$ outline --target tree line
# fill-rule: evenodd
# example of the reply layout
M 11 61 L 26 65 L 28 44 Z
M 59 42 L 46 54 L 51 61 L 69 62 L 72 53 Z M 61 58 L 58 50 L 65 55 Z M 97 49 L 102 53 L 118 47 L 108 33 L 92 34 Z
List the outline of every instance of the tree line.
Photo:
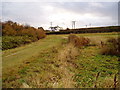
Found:
M 120 32 L 120 26 L 110 26 L 106 27 L 101 27 L 87 28 L 73 29 L 66 28 L 68 29 L 64 30 L 61 30 L 57 32 L 53 31 L 55 32 L 48 32 L 45 34 L 49 34 L 47 35 L 52 34 L 65 34 L 76 33 L 74 34 L 81 33 L 98 33 L 111 32 Z

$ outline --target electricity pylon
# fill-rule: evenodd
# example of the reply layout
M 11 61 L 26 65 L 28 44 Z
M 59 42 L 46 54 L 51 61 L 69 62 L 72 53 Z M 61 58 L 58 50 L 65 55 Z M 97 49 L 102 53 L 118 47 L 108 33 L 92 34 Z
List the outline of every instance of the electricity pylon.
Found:
M 77 21 L 72 21 L 72 29 L 75 29 L 75 22 Z

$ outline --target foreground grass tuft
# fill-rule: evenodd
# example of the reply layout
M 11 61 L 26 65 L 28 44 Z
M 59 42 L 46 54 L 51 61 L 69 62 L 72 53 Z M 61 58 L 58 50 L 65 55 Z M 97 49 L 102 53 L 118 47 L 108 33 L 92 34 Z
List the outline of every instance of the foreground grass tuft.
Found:
M 109 38 L 104 45 L 104 43 L 101 44 L 103 44 L 101 48 L 101 54 L 104 55 L 116 55 L 120 56 L 120 49 L 119 51 L 120 43 L 120 36 L 119 38 L 115 39 L 117 38 Z

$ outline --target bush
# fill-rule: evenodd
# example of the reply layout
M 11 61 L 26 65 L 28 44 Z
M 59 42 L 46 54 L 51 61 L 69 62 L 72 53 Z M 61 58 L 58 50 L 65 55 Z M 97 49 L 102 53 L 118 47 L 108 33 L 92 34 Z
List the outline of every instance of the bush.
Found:
M 107 40 L 105 45 L 101 48 L 101 52 L 99 52 L 103 55 L 120 55 L 120 50 L 119 52 L 120 48 L 120 37 L 116 39 L 115 38 L 111 38 Z
M 37 29 L 36 31 L 36 35 L 38 40 L 46 37 L 46 35 L 43 29 Z
M 9 35 L 7 36 L 14 35 L 12 36 L 16 35 L 16 32 L 10 25 L 6 24 L 7 25 L 3 25 L 2 30 L 2 34 L 5 35 Z M 4 28 L 3 29 L 3 27 L 4 27 Z
M 33 41 L 37 41 L 38 40 L 37 37 L 36 33 L 34 29 L 24 29 L 22 30 L 21 30 L 17 33 L 19 33 L 19 36 L 27 36 L 33 38 Z
M 68 42 L 73 44 L 75 46 L 81 48 L 83 46 L 87 46 L 90 42 L 91 41 L 87 38 L 82 37 L 78 37 L 75 35 L 71 35 L 73 34 L 69 35 L 68 40 Z
M 45 38 L 46 35 L 44 29 L 41 27 L 37 29 L 28 25 L 24 25 L 26 26 L 15 23 L 17 22 L 8 21 L 6 22 L 2 22 L 2 31 L 3 33 L 2 34 L 3 38 L 2 45 L 3 43 L 2 48 L 4 50 L 14 48 L 22 45 L 28 43 L 36 41 L 40 39 Z
M 15 23 L 11 21 L 6 21 L 8 22 L 2 22 L 2 30 L 3 34 L 1 35 L 6 36 L 28 36 L 34 38 L 34 41 L 36 41 L 40 39 L 45 37 L 46 35 L 46 34 L 43 28 L 41 27 L 40 27 L 37 29 L 28 25 L 23 26 L 25 25 L 20 25 L 15 22 Z
M 15 48 L 24 44 L 26 44 L 32 42 L 33 40 L 32 41 L 33 38 L 26 36 L 3 36 L 2 39 L 2 50 L 7 50 L 8 49 Z

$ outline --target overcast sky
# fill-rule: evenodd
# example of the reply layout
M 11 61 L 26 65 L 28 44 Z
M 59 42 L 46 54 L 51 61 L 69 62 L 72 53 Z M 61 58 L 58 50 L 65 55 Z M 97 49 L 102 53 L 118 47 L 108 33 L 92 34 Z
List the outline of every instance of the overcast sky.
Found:
M 2 5 L 2 21 L 10 20 L 23 24 L 28 24 L 35 27 L 43 27 L 44 29 L 48 29 L 50 26 L 50 22 L 53 22 L 53 26 L 59 25 L 60 26 L 64 28 L 72 28 L 72 21 L 76 21 L 76 28 L 86 27 L 85 26 L 85 25 L 92 26 L 104 26 L 113 25 L 117 25 L 118 21 L 118 3 L 116 2 L 78 2 L 40 2 L 3 2 Z

